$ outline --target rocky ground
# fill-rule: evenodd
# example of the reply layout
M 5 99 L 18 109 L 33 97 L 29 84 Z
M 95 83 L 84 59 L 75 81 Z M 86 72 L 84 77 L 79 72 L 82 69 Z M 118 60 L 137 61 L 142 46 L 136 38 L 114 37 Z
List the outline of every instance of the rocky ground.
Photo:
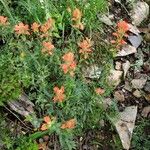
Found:
M 103 124 L 102 128 L 95 131 L 91 131 L 87 132 L 83 138 L 80 138 L 81 145 L 79 149 L 92 150 L 101 149 L 105 150 L 116 149 L 122 149 L 121 144 L 122 143 L 118 144 L 116 136 L 118 132 L 120 138 L 122 142 L 124 149 L 146 149 L 148 150 L 150 143 L 148 142 L 144 145 L 146 146 L 142 148 L 142 140 L 135 140 L 138 130 L 138 126 L 142 128 L 143 138 L 144 138 L 146 130 L 146 139 L 145 140 L 149 141 L 150 129 L 150 124 L 145 123 L 144 129 L 141 127 L 144 122 L 149 122 L 150 116 L 150 25 L 149 18 L 150 20 L 149 11 L 149 1 L 145 2 L 137 1 L 133 3 L 129 0 L 124 1 L 116 0 L 114 1 L 110 1 L 109 11 L 110 10 L 109 14 L 103 16 L 99 16 L 100 21 L 104 23 L 105 30 L 111 34 L 114 29 L 113 24 L 121 19 L 125 20 L 130 23 L 130 27 L 129 35 L 127 39 L 127 47 L 122 48 L 118 53 L 114 60 L 114 68 L 112 76 L 111 74 L 111 79 L 115 79 L 116 87 L 110 99 L 115 99 L 117 103 L 118 108 L 120 112 L 121 119 L 115 125 L 117 132 L 110 128 L 109 123 L 103 121 L 99 124 Z M 110 41 L 110 35 L 106 41 Z M 133 138 L 132 136 L 132 130 L 133 132 Z M 127 134 L 131 134 L 129 137 Z

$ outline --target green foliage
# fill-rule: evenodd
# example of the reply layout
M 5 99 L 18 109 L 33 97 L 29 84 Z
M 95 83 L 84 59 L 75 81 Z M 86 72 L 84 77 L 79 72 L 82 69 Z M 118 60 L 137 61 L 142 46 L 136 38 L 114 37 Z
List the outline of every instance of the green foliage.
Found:
M 2 131 L 0 137 L 0 149 L 4 148 L 4 147 L 8 149 L 12 146 L 13 143 L 12 140 L 10 136 L 9 130 L 10 129 L 6 128 L 6 122 L 4 118 L 0 112 L 0 130 Z
M 76 135 L 80 135 L 84 130 L 98 126 L 98 121 L 108 115 L 103 107 L 103 102 L 104 96 L 108 96 L 112 90 L 108 83 L 106 78 L 110 70 L 112 55 L 107 45 L 103 45 L 99 43 L 93 46 L 93 54 L 89 55 L 89 59 L 85 59 L 80 56 L 78 43 L 82 41 L 85 37 L 94 38 L 93 32 L 99 32 L 99 23 L 96 17 L 97 13 L 102 12 L 106 9 L 106 0 L 91 0 L 87 2 L 70 0 L 64 1 L 65 0 L 60 0 L 59 3 L 55 1 L 43 0 L 43 3 L 39 0 L 31 0 L 9 1 L 5 2 L 1 0 L 2 5 L 4 9 L 0 9 L 0 12 L 8 17 L 9 24 L 0 27 L 1 32 L 0 39 L 2 46 L 0 49 L 0 102 L 1 105 L 8 100 L 17 99 L 21 94 L 23 90 L 29 95 L 29 99 L 35 104 L 37 118 L 32 116 L 27 119 L 34 122 L 35 128 L 39 127 L 39 124 L 42 122 L 45 115 L 54 116 L 57 118 L 55 123 L 47 130 L 43 132 L 39 131 L 21 139 L 20 141 L 15 141 L 17 150 L 27 149 L 32 150 L 36 150 L 36 144 L 32 141 L 46 134 L 56 133 L 59 137 L 62 148 L 65 149 L 70 150 L 75 148 L 75 144 L 72 138 Z M 68 52 L 72 52 L 74 54 L 77 65 L 74 77 L 64 73 L 61 67 L 63 61 L 62 56 Z M 42 32 L 33 33 L 31 29 L 31 23 L 36 22 L 42 25 L 46 22 L 49 17 L 56 21 L 52 30 L 48 32 L 48 36 L 43 38 L 41 36 Z M 87 66 L 93 65 L 96 64 L 101 68 L 102 72 L 100 78 L 89 82 L 82 74 L 82 69 Z M 67 11 L 68 6 L 72 12 L 75 8 L 79 8 L 82 13 L 82 20 L 85 27 L 84 32 L 72 27 L 72 14 Z M 65 99 L 63 103 L 58 102 L 54 103 L 53 99 L 55 95 L 53 88 L 57 86 L 58 87 L 64 86 L 65 92 Z M 29 29 L 30 35 L 21 34 L 19 35 L 15 33 L 14 28 L 19 21 L 29 25 L 30 31 Z M 56 46 L 51 56 L 42 52 L 43 46 L 43 42 L 51 42 Z M 73 118 L 77 120 L 76 128 L 74 130 L 70 129 L 61 129 L 61 124 L 66 121 Z M 98 86 L 105 89 L 104 95 L 96 95 L 95 90 Z
M 15 150 L 38 150 L 38 147 L 37 143 L 31 140 L 26 137 L 19 137 L 19 140 L 15 143 L 18 143 L 18 145 L 17 145 Z
M 0 149 L 11 150 L 38 150 L 37 144 L 32 140 L 25 136 L 20 135 L 20 137 L 18 134 L 18 137 L 14 136 L 13 133 L 11 133 L 9 128 L 7 128 L 5 127 L 9 125 L 0 112 L 0 129 L 2 132 L 1 131 L 0 142 Z
M 1 54 L 0 57 L 0 84 L 1 82 L 0 87 L 0 105 L 2 105 L 4 101 L 10 100 L 18 98 L 18 96 L 19 96 L 21 92 L 21 88 L 20 84 L 18 80 L 18 74 L 16 73 L 16 69 L 14 65 L 15 65 L 13 59 L 13 55 L 11 54 Z
M 150 123 L 148 119 L 146 119 L 148 120 L 145 119 L 141 120 L 141 121 L 137 123 L 137 125 L 134 130 L 132 140 L 132 148 L 135 148 L 137 150 L 149 150 L 150 144 L 150 136 L 149 131 L 150 127 Z

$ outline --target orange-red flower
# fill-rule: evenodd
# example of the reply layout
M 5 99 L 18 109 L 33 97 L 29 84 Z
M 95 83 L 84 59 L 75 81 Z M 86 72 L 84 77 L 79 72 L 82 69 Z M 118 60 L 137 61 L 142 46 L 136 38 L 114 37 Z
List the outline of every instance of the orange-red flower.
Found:
M 125 21 L 121 21 L 119 22 L 118 22 L 117 26 L 119 30 L 121 30 L 125 32 L 127 32 L 129 30 L 129 26 L 127 22 Z
M 71 119 L 65 122 L 61 125 L 61 129 L 71 129 L 75 128 L 76 122 L 76 120 L 75 119 Z
M 81 20 L 82 15 L 81 11 L 77 8 L 73 11 L 72 16 L 72 20 L 77 21 Z
M 43 131 L 48 129 L 51 125 L 52 121 L 52 118 L 48 117 L 50 116 L 45 116 L 44 118 L 44 122 L 46 123 L 43 123 L 40 129 Z
M 74 59 L 74 54 L 71 52 L 69 52 L 65 54 L 62 58 L 65 63 L 61 65 L 61 67 L 63 70 L 65 74 L 69 72 L 71 76 L 74 76 L 74 72 L 76 68 L 76 63 Z
M 25 34 L 30 35 L 29 30 L 29 26 L 24 24 L 21 22 L 17 25 L 16 24 L 14 29 L 16 33 L 17 34 Z
M 53 88 L 55 94 L 54 99 L 53 97 L 54 102 L 63 102 L 65 98 L 65 93 L 64 95 L 65 89 L 64 91 L 64 86 L 61 86 L 61 88 L 55 87 L 54 86 L 54 90 Z
M 72 15 L 72 21 L 74 21 L 74 24 L 72 26 L 75 28 L 82 30 L 84 29 L 84 26 L 81 22 L 82 13 L 81 12 L 77 7 L 73 12 Z
M 71 52 L 66 53 L 63 57 L 62 57 L 64 61 L 69 63 L 74 61 L 74 54 Z
M 53 27 L 54 21 L 53 19 L 49 18 L 46 23 L 42 25 L 40 31 L 41 29 L 41 32 L 45 33 L 49 31 L 47 30 L 49 30 Z
M 105 93 L 105 90 L 101 88 L 96 88 L 95 90 L 96 94 L 101 95 Z
M 126 43 L 122 38 L 119 42 L 121 46 L 122 45 L 126 44 Z
M 93 43 L 90 39 L 86 38 L 86 39 L 79 43 L 78 44 L 79 48 L 80 47 L 79 53 L 83 54 L 83 55 L 85 59 L 89 56 L 87 55 L 92 52 L 92 48 L 91 48 L 93 44 Z
M 39 29 L 40 25 L 38 23 L 34 22 L 31 27 L 32 31 L 35 32 L 39 32 Z
M 7 19 L 9 18 L 2 16 L 0 16 L 0 25 L 7 25 L 8 24 Z
M 114 44 L 115 44 L 116 48 L 118 48 L 122 45 L 126 44 L 126 43 L 123 39 L 123 38 L 128 36 L 128 34 L 126 33 L 129 29 L 129 27 L 128 23 L 124 21 L 121 21 L 117 23 L 117 31 L 111 34 L 116 37 L 116 40 L 111 40 L 111 43 Z
M 46 54 L 52 55 L 53 53 L 53 49 L 55 48 L 53 44 L 50 42 L 43 42 L 43 47 L 42 52 L 44 53 L 48 53 Z

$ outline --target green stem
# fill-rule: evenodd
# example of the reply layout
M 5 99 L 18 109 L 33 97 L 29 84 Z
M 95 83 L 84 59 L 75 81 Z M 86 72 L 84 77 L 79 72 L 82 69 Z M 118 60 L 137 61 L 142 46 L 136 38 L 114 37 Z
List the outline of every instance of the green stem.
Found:
M 45 131 L 41 131 L 37 132 L 34 133 L 29 136 L 29 139 L 34 140 L 38 138 L 45 136 L 44 135 L 53 133 L 55 131 L 54 128 L 54 127 L 51 128 Z

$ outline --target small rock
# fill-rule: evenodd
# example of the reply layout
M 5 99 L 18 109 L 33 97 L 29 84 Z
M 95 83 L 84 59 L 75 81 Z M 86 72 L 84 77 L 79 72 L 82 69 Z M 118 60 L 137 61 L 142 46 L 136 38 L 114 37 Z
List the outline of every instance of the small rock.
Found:
M 105 110 L 112 105 L 113 102 L 112 102 L 111 98 L 105 98 L 103 102 L 103 105 Z
M 143 108 L 141 116 L 142 115 L 144 117 L 148 117 L 148 116 L 150 112 L 150 106 L 145 107 Z
M 149 93 L 150 93 L 150 81 L 146 83 L 144 87 L 144 90 Z
M 39 143 L 43 143 L 44 142 L 43 138 L 40 138 L 39 141 Z
M 134 96 L 138 98 L 140 98 L 142 96 L 140 91 L 139 90 L 135 90 L 133 93 Z
M 103 127 L 105 126 L 105 123 L 103 119 L 101 120 L 100 121 L 100 126 Z
M 110 83 L 112 85 L 116 87 L 118 84 L 119 86 L 120 81 L 121 83 L 121 79 L 123 72 L 122 71 L 114 70 L 112 69 L 110 72 L 110 74 L 108 78 L 108 80 Z
M 133 88 L 138 89 L 142 89 L 146 83 L 147 79 L 142 78 L 140 79 L 133 79 L 131 82 Z
M 130 62 L 127 60 L 126 62 L 122 64 L 122 66 L 124 73 L 124 80 L 125 78 L 127 73 L 130 67 Z
M 126 109 L 122 112 L 119 113 L 119 115 L 118 119 L 114 122 L 115 126 L 120 138 L 124 149 L 129 150 L 130 146 L 130 144 L 131 140 L 134 127 L 137 114 L 137 106 L 129 106 L 131 107 L 126 107 Z
M 115 2 L 120 3 L 121 3 L 121 0 L 115 0 Z
M 149 33 L 150 33 L 150 28 L 148 27 L 146 28 L 139 28 L 139 29 L 141 33 L 146 33 L 144 34 Z
M 128 39 L 129 41 L 132 45 L 133 46 L 136 48 L 137 48 L 141 45 L 142 39 L 143 38 L 139 35 L 131 35 L 133 36 L 128 36 Z
M 110 18 L 108 19 L 114 19 L 114 14 L 110 14 L 108 17 Z
M 137 52 L 136 48 L 130 45 L 124 45 L 122 49 L 120 49 L 122 50 L 118 52 L 116 56 L 121 57 L 122 56 L 126 56 Z
M 130 16 L 131 16 L 132 20 L 132 22 L 133 24 L 138 26 L 139 25 L 140 25 L 142 21 L 148 17 L 149 13 L 149 5 L 145 2 L 136 2 L 138 3 L 134 3 L 133 9 Z
M 96 65 L 92 65 L 92 66 L 85 68 L 84 67 L 82 71 L 84 76 L 84 77 L 92 79 L 98 79 L 100 77 L 102 69 L 101 71 L 101 68 L 97 67 Z
M 144 96 L 148 103 L 149 102 L 150 104 L 150 94 L 145 94 Z
M 117 61 L 116 63 L 115 61 L 115 69 L 117 70 L 121 70 L 121 63 Z
M 145 62 L 143 66 L 144 72 L 147 72 L 145 73 L 150 72 L 150 61 L 146 62 Z
M 47 135 L 46 134 L 43 138 L 45 142 L 48 142 L 49 140 L 49 136 Z
M 82 141 L 83 140 L 83 136 L 82 138 L 81 136 L 79 140 Z
M 144 40 L 147 42 L 150 42 L 150 33 L 146 33 L 144 36 Z
M 137 27 L 132 25 L 133 24 L 128 24 L 129 28 L 129 31 L 137 35 L 139 35 L 140 32 L 138 28 Z
M 147 79 L 148 78 L 147 74 L 143 74 L 139 71 L 141 70 L 136 70 L 138 71 L 134 73 L 134 77 L 137 79 Z
M 115 91 L 114 96 L 114 97 L 118 102 L 122 102 L 126 100 L 125 99 L 124 95 L 122 91 Z
M 101 15 L 103 16 L 98 15 L 98 19 L 102 22 L 105 23 L 105 24 L 110 26 L 113 25 L 112 21 L 110 19 L 107 15 Z
M 132 88 L 129 82 L 127 81 L 125 81 L 125 84 L 124 89 L 130 92 L 132 91 Z
M 126 0 L 126 3 L 131 4 L 133 4 L 133 2 L 137 2 L 137 0 Z

